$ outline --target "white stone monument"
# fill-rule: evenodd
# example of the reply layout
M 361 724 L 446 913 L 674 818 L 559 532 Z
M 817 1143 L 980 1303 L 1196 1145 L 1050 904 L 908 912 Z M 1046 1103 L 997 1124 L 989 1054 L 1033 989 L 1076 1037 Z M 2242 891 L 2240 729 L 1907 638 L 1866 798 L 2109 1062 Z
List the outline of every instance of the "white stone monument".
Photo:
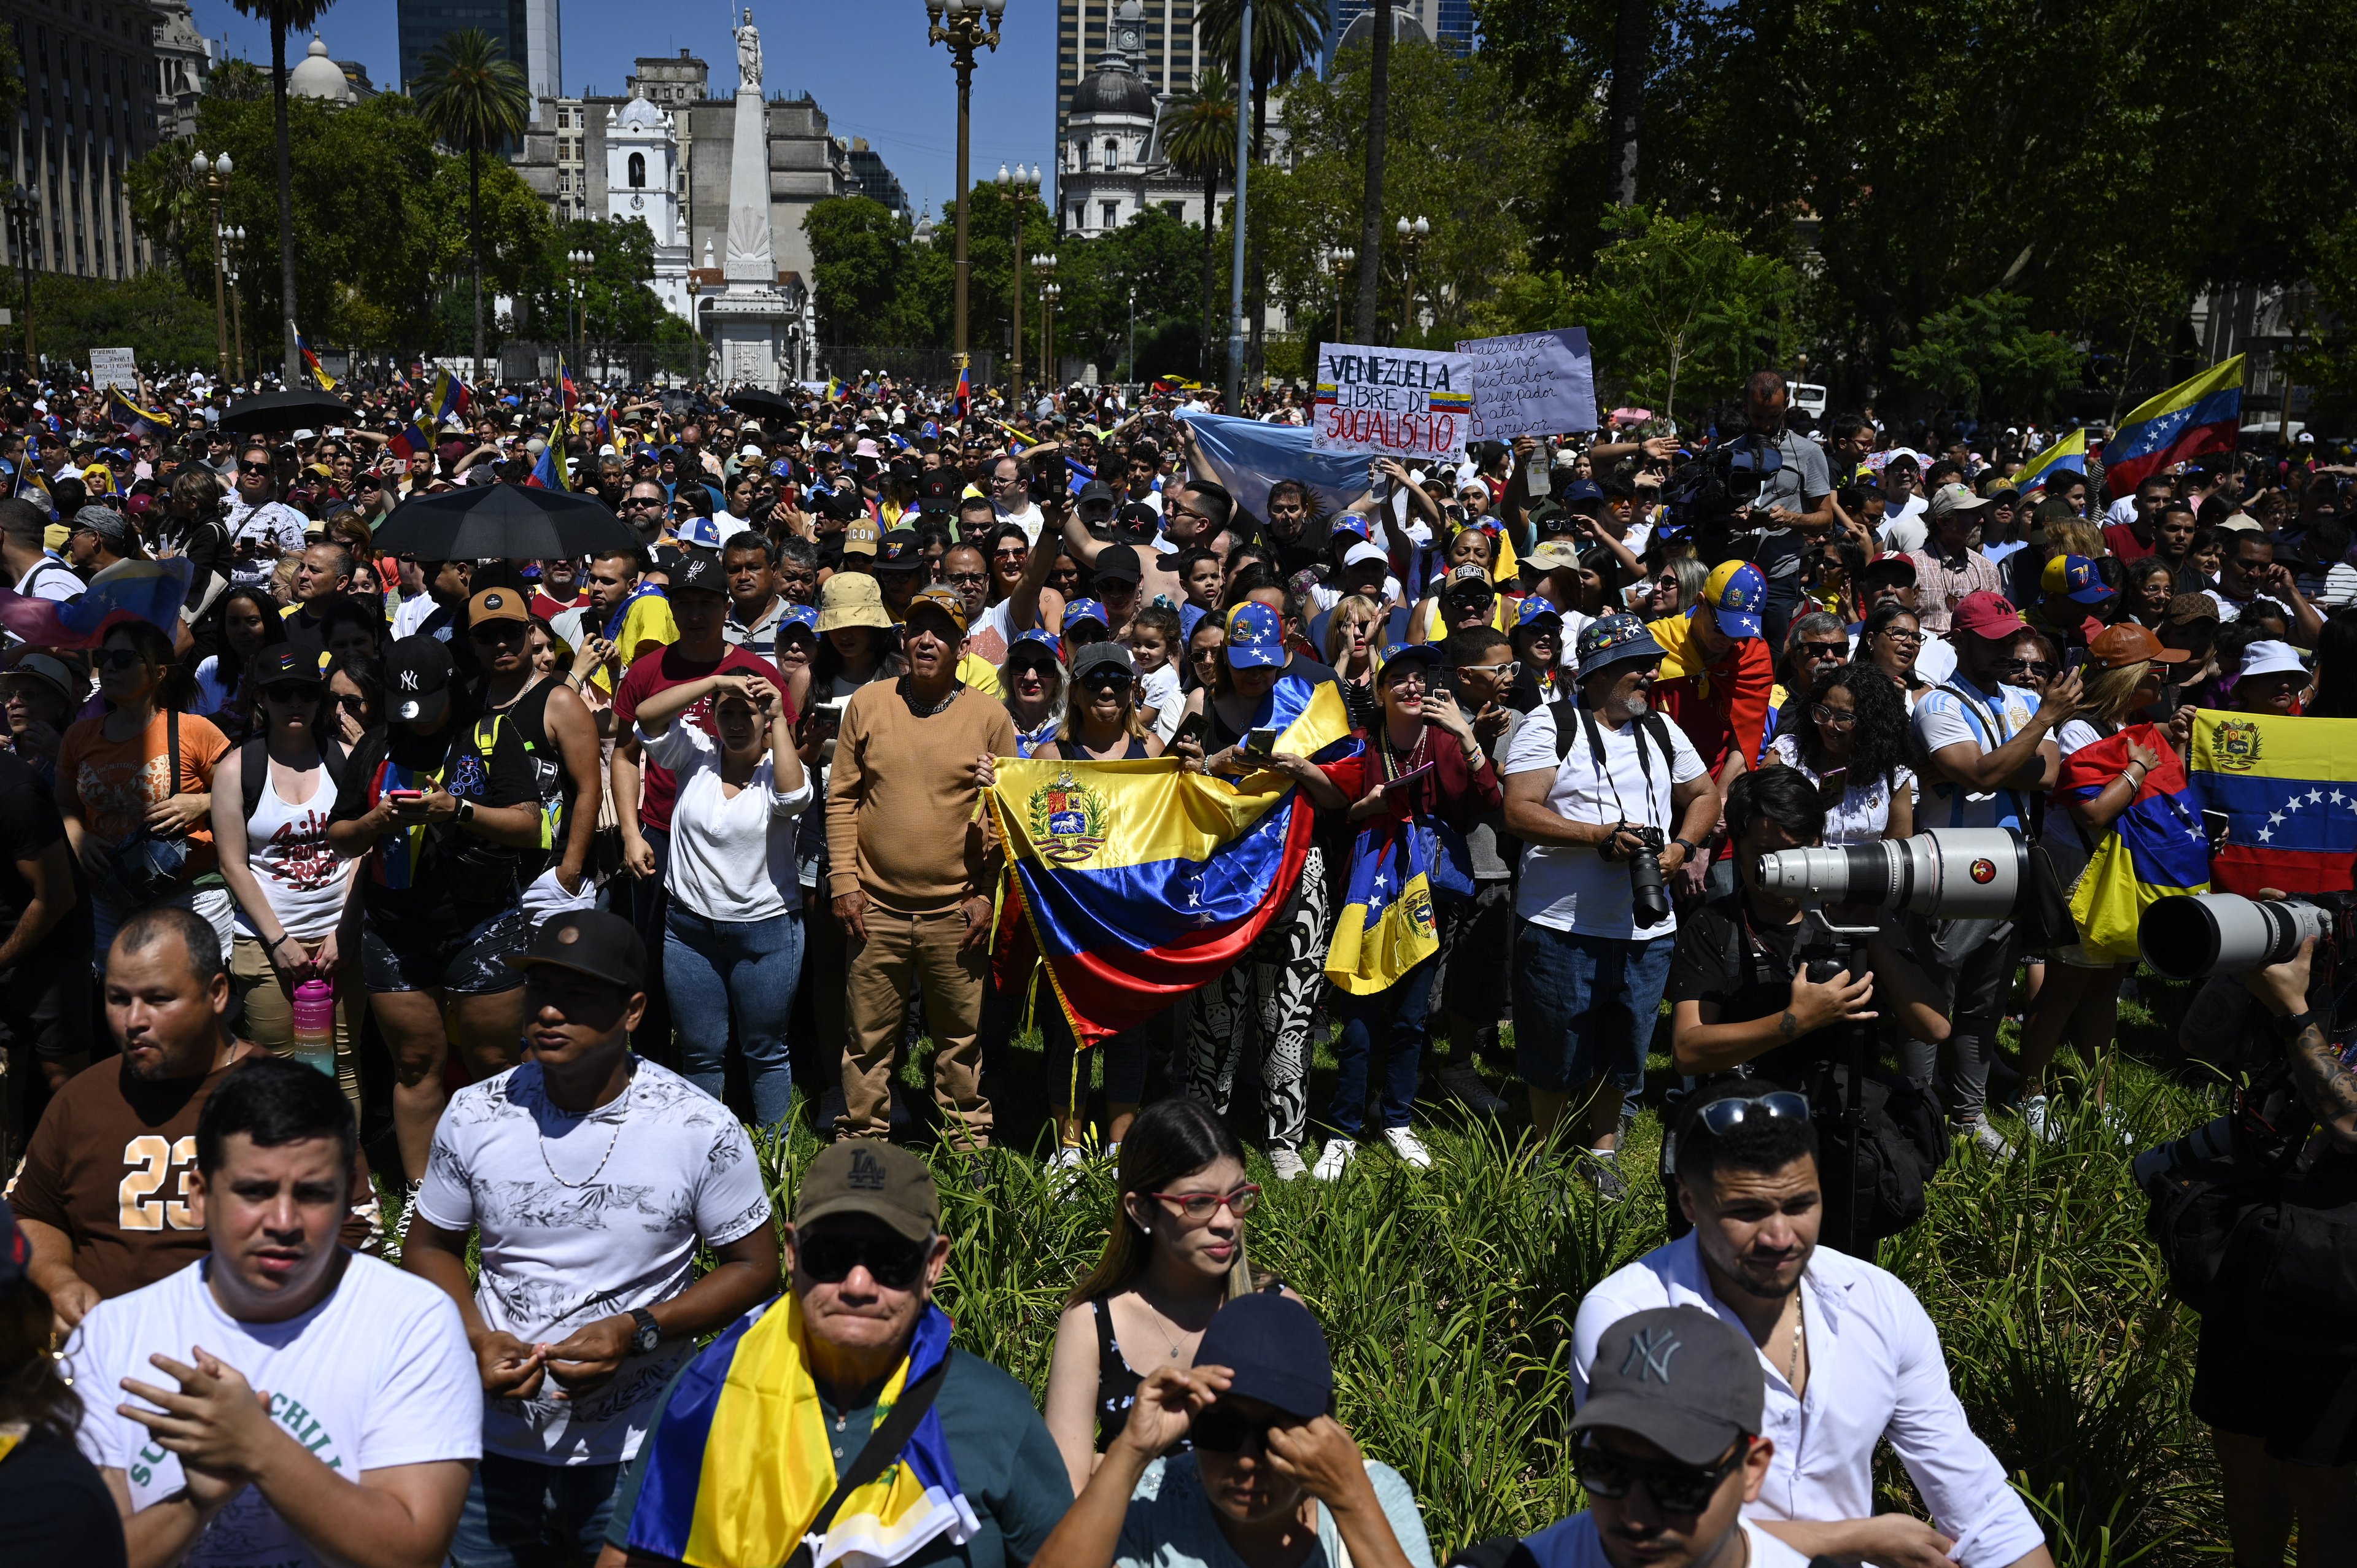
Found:
M 716 354 L 715 377 L 725 387 L 752 386 L 777 392 L 786 372 L 787 327 L 794 314 L 793 304 L 779 287 L 770 218 L 766 120 L 761 89 L 762 58 L 759 34 L 748 8 L 735 34 L 740 81 L 735 100 L 724 291 L 703 305 L 703 312 Z

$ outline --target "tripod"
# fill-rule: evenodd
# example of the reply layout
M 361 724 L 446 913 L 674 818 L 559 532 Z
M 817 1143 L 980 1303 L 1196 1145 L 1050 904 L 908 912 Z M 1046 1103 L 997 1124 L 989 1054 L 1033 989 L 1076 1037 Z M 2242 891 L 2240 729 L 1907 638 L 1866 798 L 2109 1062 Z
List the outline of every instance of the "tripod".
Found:
M 1838 1210 L 1827 1214 L 1829 1231 L 1822 1240 L 1846 1254 L 1859 1257 L 1858 1175 L 1861 1143 L 1867 1132 L 1862 1091 L 1867 1070 L 1878 1053 L 1872 1024 L 1853 1018 L 1835 1026 L 1822 1061 L 1825 1066 L 1846 1070 L 1840 1108 L 1832 1120 L 1841 1131 L 1843 1144 L 1838 1187 L 1828 1181 L 1827 1188 L 1840 1193 Z M 1795 952 L 1796 968 L 1821 985 L 1846 972 L 1853 978 L 1872 976 L 1867 947 L 1878 928 L 1836 925 L 1819 905 L 1812 904 L 1804 909 L 1803 936 Z

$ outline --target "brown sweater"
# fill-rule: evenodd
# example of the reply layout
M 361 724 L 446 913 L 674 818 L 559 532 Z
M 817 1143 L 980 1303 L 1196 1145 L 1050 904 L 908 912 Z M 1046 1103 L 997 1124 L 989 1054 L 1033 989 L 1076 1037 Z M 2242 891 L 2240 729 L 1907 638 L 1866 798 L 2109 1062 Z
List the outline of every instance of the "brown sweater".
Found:
M 1003 704 L 967 686 L 942 713 L 920 720 L 913 715 L 893 680 L 861 686 L 845 705 L 830 776 L 827 809 L 831 899 L 857 889 L 886 907 L 909 912 L 934 911 L 989 890 L 993 867 L 976 808 L 974 760 L 979 756 L 1013 757 L 1017 744 L 1014 725 Z

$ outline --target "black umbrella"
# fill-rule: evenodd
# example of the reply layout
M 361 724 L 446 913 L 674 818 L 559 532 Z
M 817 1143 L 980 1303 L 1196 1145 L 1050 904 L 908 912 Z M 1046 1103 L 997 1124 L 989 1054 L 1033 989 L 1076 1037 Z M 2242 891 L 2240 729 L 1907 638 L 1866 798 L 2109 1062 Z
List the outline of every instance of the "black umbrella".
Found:
M 764 419 L 777 418 L 798 419 L 801 415 L 796 406 L 780 394 L 759 389 L 748 389 L 729 394 L 724 401 L 725 406 L 738 413 Z
M 382 553 L 427 560 L 540 559 L 581 557 L 601 549 L 635 547 L 639 542 L 635 532 L 596 497 L 501 482 L 467 486 L 407 500 L 397 507 L 375 533 L 375 544 Z
M 218 427 L 224 432 L 245 434 L 268 434 L 307 427 L 355 424 L 360 421 L 357 412 L 344 402 L 323 392 L 295 391 L 264 393 L 232 404 L 221 413 Z

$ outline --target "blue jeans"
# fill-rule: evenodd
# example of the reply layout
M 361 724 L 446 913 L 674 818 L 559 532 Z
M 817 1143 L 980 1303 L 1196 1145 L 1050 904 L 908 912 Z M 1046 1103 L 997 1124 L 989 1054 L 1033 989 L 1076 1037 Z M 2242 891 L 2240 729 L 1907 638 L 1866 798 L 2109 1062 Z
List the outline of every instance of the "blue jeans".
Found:
M 1513 957 L 1517 1070 L 1533 1089 L 1566 1093 L 1609 1076 L 1628 1097 L 1641 1093 L 1646 1053 L 1654 1032 L 1675 944 L 1674 935 L 1642 940 L 1583 936 L 1518 919 Z
M 747 1072 L 757 1125 L 777 1125 L 792 1112 L 793 1080 L 787 1036 L 791 1012 L 802 965 L 804 927 L 799 911 L 756 922 L 709 921 L 674 901 L 667 910 L 663 975 L 681 1046 L 683 1075 L 716 1099 L 722 1098 L 732 1017 Z
M 472 1477 L 448 1554 L 458 1568 L 587 1568 L 602 1550 L 621 1473 L 621 1465 L 553 1466 L 486 1453 Z
M 1362 1134 L 1369 1069 L 1377 1030 L 1381 1031 L 1387 1057 L 1382 1080 L 1381 1111 L 1383 1130 L 1407 1127 L 1419 1077 L 1420 1060 L 1433 985 L 1440 967 L 1437 956 L 1418 963 L 1391 987 L 1380 993 L 1362 995 L 1336 991 L 1330 994 L 1329 1008 L 1343 1023 L 1334 1041 L 1337 1078 L 1328 1120 L 1341 1133 L 1355 1140 Z

